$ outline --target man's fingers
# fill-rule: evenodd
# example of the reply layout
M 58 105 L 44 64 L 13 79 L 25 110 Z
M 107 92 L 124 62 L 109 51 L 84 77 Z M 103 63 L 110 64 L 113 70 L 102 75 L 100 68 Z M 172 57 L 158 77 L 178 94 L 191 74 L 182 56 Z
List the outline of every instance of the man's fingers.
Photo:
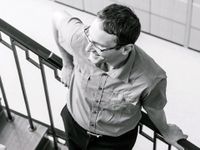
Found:
M 188 137 L 188 135 L 184 134 L 183 135 L 183 139 L 187 139 Z
M 178 141 L 174 146 L 179 150 L 184 150 L 184 149 L 179 143 L 178 145 Z M 187 139 L 188 137 L 188 135 L 184 134 L 183 135 L 181 139 Z

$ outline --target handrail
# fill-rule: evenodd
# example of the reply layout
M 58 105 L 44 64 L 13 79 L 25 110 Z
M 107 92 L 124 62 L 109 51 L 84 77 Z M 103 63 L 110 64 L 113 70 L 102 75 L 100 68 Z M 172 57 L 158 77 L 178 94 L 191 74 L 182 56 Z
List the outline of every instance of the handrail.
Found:
M 29 106 L 28 99 L 26 92 L 23 76 L 20 65 L 17 52 L 16 45 L 20 47 L 21 49 L 25 50 L 27 59 L 28 60 L 35 65 L 41 70 L 42 81 L 43 83 L 43 87 L 45 94 L 46 101 L 47 105 L 48 113 L 50 121 L 51 128 L 54 144 L 54 150 L 58 150 L 57 139 L 56 135 L 55 134 L 55 129 L 53 121 L 53 115 L 52 117 L 50 102 L 49 97 L 48 90 L 45 73 L 43 66 L 44 63 L 53 69 L 54 69 L 55 75 L 58 75 L 55 73 L 57 73 L 55 68 L 59 67 L 56 62 L 53 62 L 51 58 L 56 58 L 54 59 L 62 62 L 61 59 L 38 43 L 33 40 L 24 34 L 7 23 L 1 19 L 0 20 L 0 30 L 10 38 L 10 44 L 3 39 L 0 33 L 0 42 L 12 50 L 13 52 L 14 57 L 20 82 L 24 100 L 28 116 L 30 126 L 29 130 L 34 132 L 36 129 L 34 125 L 33 126 L 33 121 L 31 115 Z M 31 51 L 37 55 L 40 61 L 39 64 L 33 60 L 29 58 L 28 53 L 30 51 Z
M 58 57 L 58 56 L 47 49 L 40 44 L 33 40 L 29 37 L 9 24 L 0 18 L 0 31 L 4 32 L 7 35 L 25 47 L 30 50 L 37 55 L 41 57 L 49 63 L 59 69 L 63 68 L 62 67 L 62 59 Z
M 157 134 L 161 135 L 160 133 L 153 123 L 145 112 L 142 112 L 142 118 L 140 122 L 149 128 L 157 133 Z M 200 150 L 200 148 L 195 145 L 186 139 L 182 139 L 178 141 L 179 144 L 185 148 L 185 150 Z
M 34 53 L 39 56 L 47 62 L 53 66 L 57 69 L 61 70 L 62 66 L 62 60 L 60 57 L 53 53 L 49 50 L 38 43 L 27 36 L 23 33 L 7 23 L 1 19 L 0 20 L 0 31 L 1 31 L 19 43 L 24 47 L 25 47 Z M 140 122 L 141 124 L 146 126 L 156 132 L 156 134 L 160 135 L 159 131 L 156 128 L 149 118 L 146 113 L 142 112 L 142 118 Z M 180 145 L 181 145 L 187 150 L 200 150 L 198 147 L 189 141 L 185 139 L 178 141 Z M 1 43 L 1 38 L 0 41 Z

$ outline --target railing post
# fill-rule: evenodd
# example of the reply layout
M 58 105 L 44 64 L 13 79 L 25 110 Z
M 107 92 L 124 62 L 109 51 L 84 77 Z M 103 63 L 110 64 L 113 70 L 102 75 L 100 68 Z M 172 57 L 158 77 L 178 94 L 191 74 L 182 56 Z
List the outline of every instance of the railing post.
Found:
M 168 148 L 168 150 L 171 150 L 171 146 L 172 147 L 169 143 Z
M 10 37 L 11 45 L 13 52 L 14 56 L 17 69 L 20 82 L 22 91 L 25 104 L 27 112 L 28 118 L 28 119 L 30 126 L 29 130 L 32 131 L 36 130 L 36 128 L 33 124 L 33 122 L 30 111 L 28 100 L 25 87 L 24 81 L 20 65 L 19 60 L 16 49 L 14 42 L 15 41 L 11 38 Z
M 7 114 L 8 119 L 9 121 L 13 121 L 14 119 L 11 114 L 10 109 L 8 104 L 7 99 L 4 88 L 3 83 L 0 75 L 0 87 L 4 101 Z
M 49 94 L 48 90 L 47 85 L 46 77 L 44 68 L 43 59 L 39 57 L 39 61 L 40 67 L 42 78 L 44 89 L 46 100 L 48 112 L 49 117 L 50 121 L 51 128 L 54 144 L 54 149 L 57 150 L 58 150 L 58 148 L 56 134 L 54 125 L 52 112 L 51 107 L 50 101 Z
M 155 131 L 154 130 L 153 141 L 153 150 L 156 150 L 157 146 L 157 140 L 156 136 L 157 136 Z

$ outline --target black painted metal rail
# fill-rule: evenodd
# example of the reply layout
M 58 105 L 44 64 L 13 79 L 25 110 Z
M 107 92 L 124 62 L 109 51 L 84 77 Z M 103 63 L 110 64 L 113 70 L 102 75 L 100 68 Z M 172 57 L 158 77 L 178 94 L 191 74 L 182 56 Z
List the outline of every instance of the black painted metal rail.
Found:
M 54 70 L 54 74 L 56 79 L 59 81 L 61 80 L 57 74 L 57 70 L 61 70 L 62 66 L 62 59 L 55 54 L 27 36 L 6 22 L 4 20 L 0 19 L 0 42 L 3 44 L 7 47 L 14 51 L 14 54 L 16 58 L 17 56 L 17 52 L 15 55 L 15 46 L 18 46 L 26 52 L 26 56 L 27 60 L 40 69 L 43 81 L 44 88 L 49 116 L 51 125 L 50 124 L 51 132 L 54 138 L 54 143 L 55 149 L 57 149 L 56 138 L 59 137 L 63 137 L 63 139 L 65 139 L 64 134 L 59 131 L 54 127 L 53 119 L 52 114 L 48 92 L 46 77 L 45 76 L 44 65 L 46 65 L 52 69 Z M 153 142 L 153 150 L 156 150 L 157 140 L 158 139 L 162 141 L 168 145 L 168 150 L 172 149 L 170 144 L 169 144 L 164 140 L 159 132 L 153 124 L 149 118 L 146 113 L 142 112 L 142 118 L 140 122 L 140 129 L 139 133 L 145 137 L 149 140 Z M 183 146 L 186 150 L 200 150 L 200 148 L 195 145 L 189 141 L 185 139 L 181 140 L 179 140 L 178 143 Z M 29 51 L 30 51 L 36 54 L 39 58 L 39 64 L 31 59 L 29 56 Z M 154 133 L 153 137 L 150 136 L 142 130 L 144 126 L 145 126 L 152 130 Z M 10 37 L 11 43 L 11 44 L 8 43 L 1 38 L 1 32 L 5 34 L 9 37 Z M 21 75 L 22 81 L 23 83 L 23 75 Z M 30 120 L 32 119 L 29 116 Z M 27 102 L 28 104 L 28 100 L 27 98 Z

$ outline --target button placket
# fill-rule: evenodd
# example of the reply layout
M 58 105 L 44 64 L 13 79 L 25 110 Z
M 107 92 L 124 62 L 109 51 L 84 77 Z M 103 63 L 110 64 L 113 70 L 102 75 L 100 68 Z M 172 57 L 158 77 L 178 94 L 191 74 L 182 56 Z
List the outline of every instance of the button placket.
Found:
M 90 122 L 90 127 L 94 128 L 95 124 L 96 123 Z
M 102 97 L 104 88 L 103 88 L 106 82 L 107 78 L 107 76 L 102 75 L 99 79 L 99 84 L 97 93 L 94 101 L 92 105 L 91 115 L 90 122 L 91 120 L 90 124 L 91 132 L 92 130 L 95 134 L 96 125 L 96 122 L 100 108 L 101 99 Z
M 97 114 L 99 112 L 97 110 L 93 110 L 93 114 Z

